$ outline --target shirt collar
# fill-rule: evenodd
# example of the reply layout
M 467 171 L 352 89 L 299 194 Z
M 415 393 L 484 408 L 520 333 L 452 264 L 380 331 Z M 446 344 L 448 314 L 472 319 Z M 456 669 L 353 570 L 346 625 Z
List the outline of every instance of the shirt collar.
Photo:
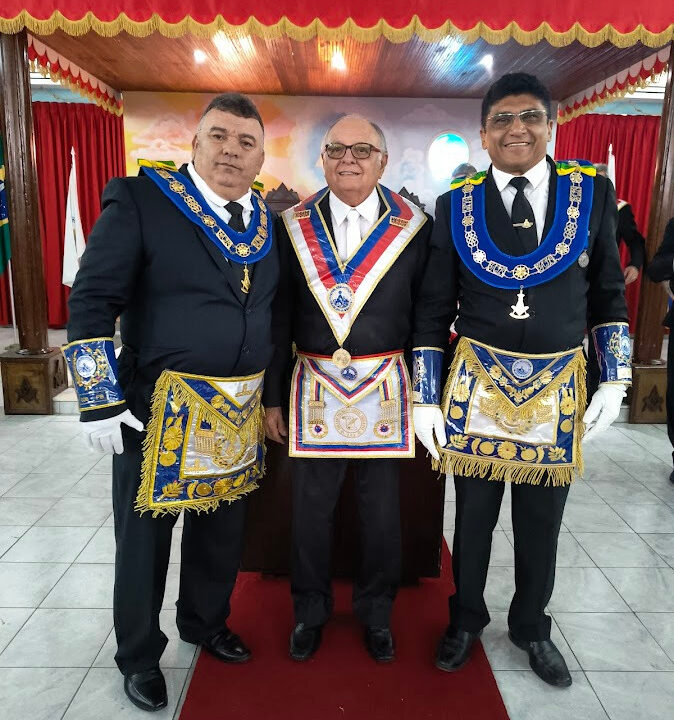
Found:
M 224 208 L 230 201 L 221 197 L 212 190 L 197 172 L 192 162 L 190 162 L 187 167 L 194 184 L 199 191 L 209 203 L 214 206 Z M 242 197 L 235 201 L 242 206 L 244 211 L 253 211 L 252 198 L 252 190 L 249 189 Z
M 379 197 L 376 186 L 367 198 L 355 208 L 359 211 L 360 215 L 366 219 L 371 225 L 375 223 L 379 215 Z M 337 225 L 341 225 L 350 210 L 354 209 L 340 199 L 332 192 L 329 193 L 329 203 L 331 212 L 335 220 Z
M 524 175 L 529 181 L 535 190 L 543 181 L 548 179 L 549 171 L 547 157 L 544 157 L 541 161 L 527 171 Z M 516 176 L 500 170 L 492 165 L 492 175 L 499 191 L 502 193 L 512 178 Z

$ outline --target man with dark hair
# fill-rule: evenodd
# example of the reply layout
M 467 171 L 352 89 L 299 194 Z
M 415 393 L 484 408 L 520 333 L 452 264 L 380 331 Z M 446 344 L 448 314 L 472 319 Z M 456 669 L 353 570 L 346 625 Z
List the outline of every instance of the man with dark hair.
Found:
M 354 612 L 363 626 L 366 649 L 376 662 L 392 662 L 395 648 L 389 622 L 401 572 L 401 537 L 398 480 L 400 459 L 414 457 L 414 430 L 434 432 L 427 422 L 429 408 L 417 406 L 419 391 L 409 385 L 403 350 L 415 346 L 419 364 L 427 351 L 439 352 L 446 342 L 449 310 L 443 263 L 437 262 L 438 249 L 429 243 L 431 222 L 419 208 L 379 183 L 387 162 L 386 142 L 380 129 L 361 116 L 344 116 L 326 132 L 321 153 L 327 187 L 283 214 L 283 225 L 279 224 L 281 278 L 274 308 L 274 337 L 276 351 L 265 388 L 266 428 L 269 438 L 282 443 L 289 432 L 281 411 L 287 400 L 285 384 L 295 345 L 297 358 L 292 377 L 289 450 L 293 478 L 292 591 L 296 624 L 290 639 L 290 656 L 297 661 L 308 660 L 320 646 L 322 629 L 332 613 L 331 558 L 333 516 L 349 462 L 354 465 L 360 522 L 361 563 L 353 591 Z M 441 318 L 431 333 L 426 331 L 436 314 Z M 442 439 L 442 416 L 437 424 Z M 433 400 L 439 414 L 439 398 Z
M 451 178 L 451 182 L 459 178 L 470 177 L 477 173 L 477 169 L 469 163 L 462 163 L 456 167 L 452 173 Z
M 616 206 L 612 186 L 585 161 L 553 162 L 545 153 L 552 129 L 548 92 L 534 76 L 518 73 L 496 80 L 482 102 L 481 140 L 492 161 L 489 171 L 458 181 L 438 199 L 432 245 L 447 244 L 450 268 L 446 278 L 453 291 L 450 306 L 458 335 L 443 400 L 447 444 L 439 448 L 443 459 L 433 466 L 455 475 L 456 517 L 452 557 L 456 593 L 449 599 L 450 623 L 438 646 L 436 667 L 455 672 L 467 662 L 473 645 L 490 619 L 483 597 L 494 531 L 506 482 L 510 482 L 515 553 L 515 590 L 508 617 L 510 640 L 528 653 L 531 667 L 545 682 L 565 688 L 572 680 L 561 654 L 550 639 L 551 619 L 544 613 L 553 590 L 558 536 L 567 494 L 575 472 L 582 472 L 581 443 L 583 424 L 592 426 L 586 437 L 605 428 L 617 417 L 630 375 L 630 351 L 623 281 L 615 240 Z M 598 350 L 602 382 L 585 414 L 585 361 L 581 346 L 588 316 Z
M 204 112 L 192 143 L 192 161 L 178 170 L 159 163 L 142 169 L 140 178 L 113 179 L 104 190 L 101 215 L 92 231 L 69 301 L 68 345 L 64 350 L 76 384 L 85 435 L 91 448 L 113 455 L 113 504 L 116 542 L 114 620 L 118 649 L 115 657 L 130 701 L 149 712 L 167 705 L 166 685 L 158 663 L 168 640 L 159 626 L 172 533 L 179 512 L 184 511 L 180 585 L 176 620 L 182 640 L 200 645 L 224 662 L 239 663 L 248 660 L 251 652 L 226 624 L 242 549 L 246 494 L 256 488 L 264 463 L 261 398 L 264 371 L 271 358 L 271 303 L 278 282 L 278 255 L 272 236 L 273 217 L 260 197 L 249 188 L 262 167 L 264 132 L 258 111 L 246 97 L 233 93 L 216 97 Z M 111 337 L 120 314 L 123 348 L 117 362 Z

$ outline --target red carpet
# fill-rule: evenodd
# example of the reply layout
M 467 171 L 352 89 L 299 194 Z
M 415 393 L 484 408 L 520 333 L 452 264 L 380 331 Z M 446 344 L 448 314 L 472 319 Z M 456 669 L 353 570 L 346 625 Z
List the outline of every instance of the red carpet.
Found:
M 450 674 L 439 671 L 433 665 L 436 642 L 447 623 L 447 596 L 452 585 L 448 569 L 438 580 L 423 580 L 419 586 L 401 589 L 395 603 L 392 627 L 396 644 L 396 660 L 390 665 L 376 665 L 367 654 L 362 643 L 360 626 L 352 615 L 350 605 L 351 583 L 335 582 L 336 599 L 335 614 L 324 630 L 322 645 L 315 657 L 306 663 L 296 663 L 288 657 L 288 637 L 293 624 L 289 582 L 285 579 L 264 579 L 257 573 L 240 573 L 232 604 L 231 628 L 243 637 L 252 650 L 253 660 L 241 666 L 226 666 L 205 653 L 200 655 L 179 720 L 361 720 L 507 720 L 508 716 L 483 650 L 479 643 L 468 665 L 457 673 Z M 449 554 L 444 550 L 442 567 L 449 568 Z

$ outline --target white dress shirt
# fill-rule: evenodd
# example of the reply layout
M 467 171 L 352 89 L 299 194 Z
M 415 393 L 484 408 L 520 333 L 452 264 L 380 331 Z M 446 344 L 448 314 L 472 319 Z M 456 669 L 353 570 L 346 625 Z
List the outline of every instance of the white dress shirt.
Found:
M 546 218 L 549 190 L 550 167 L 545 157 L 523 175 L 530 181 L 524 188 L 524 194 L 532 207 L 534 214 L 539 245 L 541 241 Z M 499 191 L 508 214 L 511 215 L 513 202 L 517 191 L 515 187 L 509 184 L 511 179 L 516 176 L 503 172 L 492 165 L 492 172 L 494 180 Z
M 194 184 L 206 201 L 213 212 L 228 225 L 231 215 L 224 207 L 231 201 L 222 198 L 216 194 L 198 174 L 191 161 L 188 165 L 188 171 Z M 252 190 L 249 189 L 245 195 L 235 201 L 241 205 L 243 209 L 243 221 L 246 228 L 248 228 L 253 212 L 252 195 Z
M 338 198 L 334 193 L 330 191 L 329 202 L 335 243 L 337 251 L 341 260 L 345 261 L 355 253 L 366 235 L 379 217 L 379 197 L 376 187 L 364 201 L 354 208 L 348 205 Z M 360 238 L 347 235 L 347 229 L 348 224 L 347 217 L 351 210 L 356 210 L 359 214 Z

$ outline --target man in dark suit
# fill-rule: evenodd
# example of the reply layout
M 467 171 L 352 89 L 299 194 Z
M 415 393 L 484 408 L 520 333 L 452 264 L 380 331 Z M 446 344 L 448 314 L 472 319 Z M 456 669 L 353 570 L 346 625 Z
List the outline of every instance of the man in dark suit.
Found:
M 230 598 L 240 562 L 245 511 L 244 493 L 256 487 L 263 445 L 246 423 L 250 413 L 260 424 L 259 399 L 244 382 L 261 385 L 261 375 L 271 358 L 271 304 L 278 282 L 278 254 L 272 238 L 272 217 L 259 197 L 249 190 L 264 161 L 262 120 L 251 100 L 234 92 L 216 97 L 205 110 L 193 140 L 193 160 L 176 172 L 164 166 L 144 168 L 138 178 L 113 179 L 104 190 L 101 215 L 93 229 L 69 301 L 68 346 L 64 349 L 75 378 L 86 436 L 92 448 L 113 454 L 113 502 L 116 544 L 114 618 L 118 647 L 116 658 L 129 699 L 143 710 L 157 710 L 167 704 L 166 687 L 158 663 L 168 640 L 159 627 L 159 614 L 164 594 L 172 530 L 181 509 L 186 509 L 182 539 L 181 578 L 176 620 L 182 640 L 199 644 L 224 662 L 244 662 L 251 653 L 226 624 Z M 227 406 L 249 431 L 243 436 L 216 413 Z M 115 319 L 121 315 L 122 348 L 117 365 L 112 347 Z M 181 454 L 195 461 L 177 473 Z M 248 398 L 244 418 L 236 415 L 241 398 Z M 143 453 L 143 442 L 155 450 L 158 461 Z M 198 408 L 199 421 L 194 425 L 188 409 Z M 185 391 L 191 382 L 198 394 Z M 210 466 L 216 474 L 201 471 Z
M 646 272 L 652 281 L 667 283 L 670 300 L 674 295 L 674 217 L 667 223 L 662 243 L 652 260 L 647 267 Z M 663 325 L 670 329 L 667 356 L 667 382 L 666 405 L 668 437 L 674 448 L 674 343 L 672 339 L 672 330 L 674 326 L 674 313 L 671 305 L 663 321 Z M 674 484 L 674 469 L 670 475 L 670 481 Z
M 618 211 L 618 221 L 616 235 L 618 247 L 622 241 L 628 248 L 630 257 L 623 271 L 624 278 L 626 286 L 634 282 L 643 266 L 645 258 L 645 240 L 638 230 L 631 205 L 627 201 L 618 199 L 617 203 Z M 595 347 L 593 342 L 588 342 L 588 396 L 592 397 L 599 384 L 599 373 Z M 607 164 L 595 164 L 597 174 L 607 177 L 608 168 Z
M 515 552 L 515 591 L 508 618 L 511 642 L 528 653 L 531 667 L 545 682 L 561 687 L 571 685 L 571 677 L 561 654 L 550 639 L 551 619 L 544 613 L 553 589 L 558 535 L 569 486 L 576 470 L 582 471 L 581 448 L 585 361 L 581 346 L 588 315 L 600 349 L 603 381 L 583 419 L 595 434 L 616 419 L 630 371 L 623 279 L 615 241 L 616 207 L 612 186 L 587 162 L 554 162 L 545 155 L 553 124 L 548 90 L 533 76 L 520 73 L 504 76 L 492 85 L 482 103 L 480 138 L 492 161 L 489 171 L 458 181 L 437 203 L 432 245 L 447 244 L 450 268 L 446 279 L 453 292 L 450 304 L 458 335 L 443 404 L 448 442 L 442 449 L 442 470 L 453 472 L 456 491 L 456 518 L 452 556 L 456 593 L 449 599 L 450 623 L 437 648 L 436 667 L 449 672 L 460 669 L 469 659 L 472 646 L 490 620 L 484 597 L 492 535 L 498 519 L 505 483 L 510 481 Z
M 442 264 L 437 262 L 438 249 L 429 243 L 431 221 L 416 206 L 378 183 L 388 160 L 384 135 L 375 124 L 359 116 L 344 116 L 327 131 L 321 152 L 327 187 L 284 213 L 278 230 L 282 275 L 274 308 L 274 340 L 277 350 L 265 385 L 266 431 L 269 438 L 282 443 L 289 432 L 281 410 L 288 396 L 285 389 L 293 342 L 298 350 L 291 391 L 289 451 L 292 459 L 293 487 L 292 589 L 296 624 L 290 639 L 290 656 L 297 661 L 308 660 L 320 646 L 322 628 L 332 612 L 331 557 L 333 515 L 349 461 L 355 464 L 361 540 L 361 569 L 354 583 L 353 610 L 364 628 L 365 648 L 377 663 L 395 659 L 390 616 L 400 577 L 401 549 L 398 477 L 400 458 L 414 457 L 414 433 L 411 422 L 411 403 L 414 399 L 414 428 L 433 432 L 425 411 L 439 408 L 435 397 L 431 407 L 415 407 L 421 393 L 411 392 L 402 350 L 413 345 L 420 356 L 429 351 L 440 355 L 448 336 L 447 286 Z M 441 318 L 434 333 L 426 330 L 436 314 Z M 437 428 L 442 438 L 442 416 Z

